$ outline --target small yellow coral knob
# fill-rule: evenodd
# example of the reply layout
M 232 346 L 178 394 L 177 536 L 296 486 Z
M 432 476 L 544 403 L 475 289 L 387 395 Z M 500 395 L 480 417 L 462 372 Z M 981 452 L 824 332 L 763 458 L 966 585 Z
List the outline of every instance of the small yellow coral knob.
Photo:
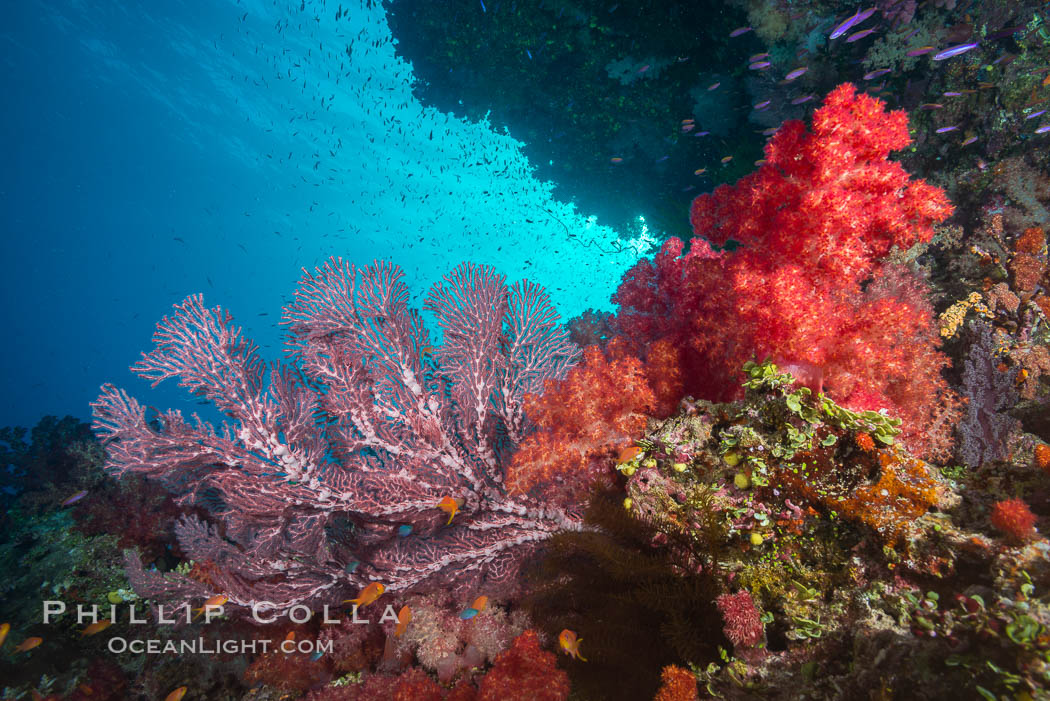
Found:
M 734 483 L 737 488 L 742 489 L 746 489 L 750 487 L 751 483 L 749 478 L 747 474 L 743 472 L 738 472 L 734 477 Z

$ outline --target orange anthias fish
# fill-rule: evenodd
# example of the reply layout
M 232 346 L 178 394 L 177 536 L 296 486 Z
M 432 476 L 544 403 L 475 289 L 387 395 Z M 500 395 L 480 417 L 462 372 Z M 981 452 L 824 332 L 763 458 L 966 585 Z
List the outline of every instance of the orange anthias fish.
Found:
M 90 636 L 98 633 L 106 629 L 112 624 L 112 620 L 102 620 L 89 625 L 81 633 L 82 636 Z
M 362 590 L 358 597 L 344 601 L 343 603 L 350 603 L 360 607 L 367 605 L 377 600 L 385 592 L 385 586 L 377 582 L 372 582 Z
M 42 638 L 34 636 L 26 639 L 14 649 L 17 652 L 25 652 L 34 649 L 42 643 Z
M 618 463 L 625 463 L 630 461 L 644 451 L 640 446 L 630 446 L 620 451 L 618 458 Z
M 564 629 L 559 635 L 559 643 L 563 650 L 572 657 L 581 661 L 587 661 L 580 652 L 579 647 L 583 639 L 578 639 L 576 633 L 568 629 Z
M 0 627 L 0 646 L 2 646 L 5 640 L 10 629 L 10 624 L 5 622 Z
M 164 701 L 180 701 L 186 695 L 187 691 L 187 686 L 182 686 L 170 692 L 166 697 Z
M 195 618 L 209 608 L 214 608 L 223 606 L 228 600 L 228 596 L 221 594 L 216 594 L 208 599 L 200 608 L 195 609 L 196 613 L 194 617 Z
M 483 611 L 487 605 L 488 597 L 483 594 L 475 599 L 471 607 L 479 612 Z
M 407 626 L 411 622 L 412 616 L 410 606 L 405 605 L 399 611 L 397 619 L 397 624 L 395 630 L 395 637 L 400 637 L 404 632 Z
M 450 515 L 446 525 L 450 525 L 462 502 L 450 496 L 446 496 L 441 499 L 437 505 L 438 508 Z

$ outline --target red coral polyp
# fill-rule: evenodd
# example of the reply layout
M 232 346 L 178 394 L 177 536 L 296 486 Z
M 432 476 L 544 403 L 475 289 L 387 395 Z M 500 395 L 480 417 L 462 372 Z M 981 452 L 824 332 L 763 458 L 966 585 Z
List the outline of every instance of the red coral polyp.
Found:
M 993 508 L 990 517 L 990 521 L 994 527 L 1014 541 L 1021 542 L 1028 540 L 1035 535 L 1034 525 L 1037 519 L 1025 502 L 1019 499 L 999 501 Z

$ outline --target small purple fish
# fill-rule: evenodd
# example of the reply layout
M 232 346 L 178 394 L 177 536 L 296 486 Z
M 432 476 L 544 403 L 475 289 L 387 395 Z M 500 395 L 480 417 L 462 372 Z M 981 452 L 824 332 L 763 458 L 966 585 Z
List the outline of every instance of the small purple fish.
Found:
M 808 71 L 808 67 L 801 67 L 791 71 L 785 76 L 784 81 L 792 81 L 802 76 Z
M 973 136 L 968 138 L 961 143 L 961 146 L 966 146 L 971 144 L 977 141 L 979 137 L 975 136 Z
M 708 131 L 700 131 L 693 135 L 696 137 L 701 137 L 709 135 L 711 133 Z
M 764 53 L 760 53 L 752 55 L 748 60 L 748 63 L 753 63 L 759 61 L 768 57 L 770 53 L 766 52 Z
M 955 97 L 962 96 L 962 92 L 953 91 L 950 91 L 946 92 L 942 92 L 943 96 L 948 97 Z
M 932 60 L 939 61 L 963 54 L 977 47 L 978 43 L 968 43 L 966 44 L 962 44 L 951 47 L 933 56 Z
M 906 56 L 911 57 L 916 57 L 924 55 L 933 52 L 936 48 L 932 46 L 924 46 L 907 52 L 906 51 Z
M 858 10 L 858 12 L 846 20 L 835 27 L 829 35 L 829 39 L 834 40 L 841 36 L 857 25 L 864 21 L 874 13 L 876 8 L 872 7 L 862 12 Z
M 708 91 L 712 91 L 718 88 L 721 84 L 720 82 L 715 82 L 707 88 Z
M 665 155 L 660 158 L 656 159 L 655 163 L 659 163 L 665 161 L 669 158 L 669 155 Z
M 851 43 L 857 41 L 866 37 L 875 32 L 875 28 L 871 28 L 854 33 L 847 37 L 846 42 Z
M 732 31 L 729 35 L 730 38 L 735 38 L 740 36 L 748 32 L 752 31 L 752 27 L 741 27 Z
M 887 74 L 891 72 L 891 69 L 878 69 L 865 74 L 863 77 L 864 80 L 871 80 Z
M 72 495 L 62 502 L 61 501 L 61 506 L 65 507 L 73 504 L 85 497 L 88 493 L 85 489 Z
M 765 100 L 753 106 L 756 111 L 762 110 L 766 108 L 771 104 L 771 100 Z
M 1039 127 L 1033 132 L 1036 134 L 1040 134 L 1050 132 L 1050 124 L 1046 124 Z
M 748 66 L 749 70 L 762 70 L 766 68 L 770 67 L 771 63 L 768 61 L 761 61 L 759 62 L 752 63 Z
M 925 103 L 920 105 L 920 109 L 928 110 L 931 109 L 942 109 L 943 105 L 939 103 Z
M 766 136 L 770 136 L 776 133 L 779 129 L 779 127 L 772 127 L 767 129 L 762 132 L 762 135 Z
M 792 100 L 791 103 L 793 105 L 800 105 L 814 99 L 814 95 L 808 95 L 799 97 Z
M 1046 109 L 1030 114 L 1025 117 L 1025 121 L 1038 117 L 1046 113 Z
M 991 41 L 1006 37 L 1025 29 L 1027 25 L 1019 25 L 1007 28 L 994 33 L 988 36 L 987 39 Z
M 949 132 L 954 131 L 958 129 L 958 125 L 953 125 L 946 127 L 942 127 L 935 130 L 935 133 L 940 134 Z

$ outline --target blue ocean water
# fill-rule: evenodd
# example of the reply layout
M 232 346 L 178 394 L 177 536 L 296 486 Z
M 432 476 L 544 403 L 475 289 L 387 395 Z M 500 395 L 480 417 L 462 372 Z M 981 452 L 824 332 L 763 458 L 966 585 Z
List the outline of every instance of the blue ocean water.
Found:
M 0 182 L 0 224 L 5 265 L 1 325 L 5 332 L 0 379 L 0 425 L 32 425 L 44 414 L 87 416 L 101 382 L 112 382 L 156 406 L 198 410 L 172 382 L 150 392 L 126 368 L 148 348 L 155 323 L 187 295 L 203 292 L 207 305 L 223 305 L 272 361 L 281 357 L 279 313 L 301 272 L 336 254 L 362 265 L 385 258 L 402 266 L 417 303 L 431 285 L 465 259 L 494 266 L 511 281 L 526 278 L 545 285 L 564 319 L 591 307 L 604 308 L 623 270 L 638 256 L 612 231 L 552 195 L 553 184 L 537 179 L 514 134 L 499 124 L 472 123 L 420 105 L 412 96 L 413 69 L 396 56 L 382 5 L 369 3 L 341 15 L 330 3 L 188 2 L 108 3 L 69 1 L 12 4 L 0 32 L 0 134 L 4 166 Z

